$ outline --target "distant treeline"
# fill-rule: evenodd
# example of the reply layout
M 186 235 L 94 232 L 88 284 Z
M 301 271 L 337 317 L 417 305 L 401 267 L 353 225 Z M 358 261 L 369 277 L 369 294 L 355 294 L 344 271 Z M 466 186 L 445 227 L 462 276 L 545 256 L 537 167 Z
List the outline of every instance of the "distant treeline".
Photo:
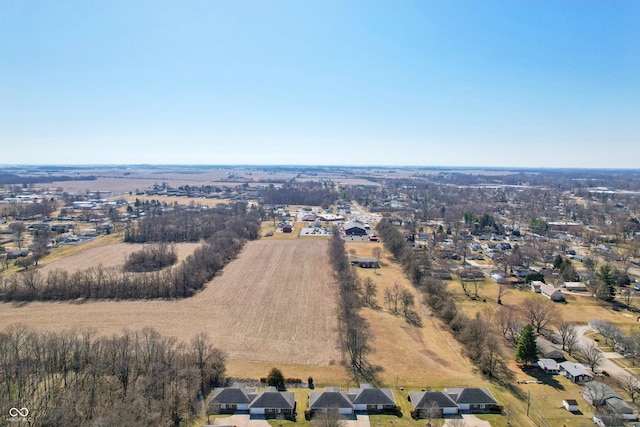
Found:
M 0 282 L 0 299 L 7 301 L 56 300 L 93 299 L 137 299 L 160 298 L 183 298 L 193 296 L 228 263 L 236 257 L 246 241 L 257 238 L 261 220 L 259 213 L 255 210 L 247 211 L 229 207 L 226 214 L 224 208 L 216 209 L 220 212 L 212 229 L 207 225 L 202 227 L 211 231 L 205 242 L 183 261 L 175 267 L 146 273 L 127 273 L 120 267 L 104 268 L 99 266 L 70 273 L 66 271 L 56 270 L 50 272 L 43 278 L 35 268 L 5 277 Z M 142 221 L 153 221 L 155 218 L 146 218 Z M 203 220 L 215 217 L 198 217 Z
M 178 342 L 150 328 L 135 332 L 127 331 L 108 337 L 98 337 L 90 330 L 67 330 L 52 332 L 35 332 L 22 325 L 10 325 L 0 332 L 0 408 L 27 408 L 30 426 L 174 426 L 197 419 L 206 396 L 213 387 L 223 384 L 226 367 L 226 355 L 210 343 L 207 335 L 201 333 L 187 343 Z M 22 416 L 18 415 L 14 421 L 22 421 Z M 13 415 L 6 412 L 1 416 Z
M 92 175 L 82 176 L 51 175 L 27 175 L 27 176 L 8 173 L 0 173 L 0 185 L 26 184 L 49 183 L 61 181 L 86 181 L 95 180 L 98 178 Z
M 246 205 L 242 203 L 237 203 L 230 205 L 222 204 L 212 208 L 188 206 L 175 206 L 166 211 L 159 205 L 145 211 L 147 215 L 129 227 L 125 231 L 124 241 L 131 243 L 164 242 L 197 242 L 203 239 L 208 239 L 221 230 L 229 230 L 234 234 L 250 240 L 257 238 L 260 226 L 261 212 L 256 210 L 247 213 Z
M 10 217 L 18 219 L 38 217 L 39 216 L 48 217 L 56 210 L 56 201 L 48 199 L 44 199 L 39 203 L 31 203 L 9 204 L 1 205 L 0 210 L 1 216 L 5 218 Z
M 262 194 L 264 204 L 281 204 L 285 205 L 292 204 L 300 205 L 321 206 L 327 208 L 338 198 L 338 194 L 330 188 L 294 187 L 283 187 L 285 188 L 267 190 Z

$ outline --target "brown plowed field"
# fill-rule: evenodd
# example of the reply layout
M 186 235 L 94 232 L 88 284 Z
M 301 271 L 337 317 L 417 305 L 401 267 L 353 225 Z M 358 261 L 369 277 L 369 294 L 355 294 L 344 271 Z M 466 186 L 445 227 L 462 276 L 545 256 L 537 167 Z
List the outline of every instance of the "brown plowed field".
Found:
M 102 334 L 115 333 L 126 327 L 133 329 L 152 326 L 164 334 L 187 340 L 201 331 L 207 332 L 215 345 L 227 351 L 231 359 L 252 360 L 295 364 L 326 365 L 339 361 L 340 353 L 337 348 L 336 285 L 333 279 L 327 253 L 327 240 L 264 240 L 249 242 L 239 257 L 224 269 L 224 273 L 210 282 L 203 291 L 192 298 L 174 301 L 118 301 L 63 303 L 0 304 L 0 328 L 12 323 L 21 323 L 37 329 L 55 330 L 72 327 L 92 327 Z

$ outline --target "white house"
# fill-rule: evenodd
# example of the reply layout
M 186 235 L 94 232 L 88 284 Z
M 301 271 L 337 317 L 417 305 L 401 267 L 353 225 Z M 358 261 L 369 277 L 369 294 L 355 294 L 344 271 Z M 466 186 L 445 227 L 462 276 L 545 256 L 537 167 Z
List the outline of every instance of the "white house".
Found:
M 545 372 L 551 374 L 559 374 L 560 372 L 560 367 L 558 363 L 554 360 L 552 359 L 544 359 L 544 358 L 538 360 L 538 366 Z
M 544 284 L 542 281 L 532 281 L 530 287 L 531 285 L 531 291 L 536 293 L 540 293 L 541 291 L 541 285 Z

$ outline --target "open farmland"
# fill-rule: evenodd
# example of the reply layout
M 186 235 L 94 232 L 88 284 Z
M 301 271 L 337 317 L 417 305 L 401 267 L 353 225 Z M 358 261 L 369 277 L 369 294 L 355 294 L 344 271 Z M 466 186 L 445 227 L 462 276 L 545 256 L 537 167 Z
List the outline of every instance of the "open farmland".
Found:
M 293 364 L 326 365 L 339 361 L 340 353 L 337 347 L 336 288 L 329 265 L 326 240 L 299 240 L 284 241 L 264 240 L 249 242 L 238 258 L 226 267 L 221 275 L 208 283 L 205 289 L 194 297 L 182 300 L 112 301 L 57 303 L 3 304 L 0 310 L 0 325 L 22 323 L 35 329 L 56 330 L 73 327 L 93 327 L 101 334 L 111 334 L 126 328 L 154 327 L 164 334 L 187 340 L 201 331 L 207 332 L 214 344 L 228 353 L 230 359 L 252 360 Z
M 46 275 L 49 271 L 58 270 L 64 270 L 70 273 L 75 271 L 99 266 L 108 267 L 122 266 L 129 254 L 140 250 L 146 246 L 142 244 L 117 243 L 108 245 L 95 246 L 66 257 L 64 253 L 65 249 L 70 249 L 75 247 L 62 247 L 57 253 L 61 258 L 51 262 L 46 261 L 42 268 L 38 270 L 42 275 Z M 197 243 L 178 243 L 174 245 L 178 258 L 177 262 L 184 260 L 199 244 Z

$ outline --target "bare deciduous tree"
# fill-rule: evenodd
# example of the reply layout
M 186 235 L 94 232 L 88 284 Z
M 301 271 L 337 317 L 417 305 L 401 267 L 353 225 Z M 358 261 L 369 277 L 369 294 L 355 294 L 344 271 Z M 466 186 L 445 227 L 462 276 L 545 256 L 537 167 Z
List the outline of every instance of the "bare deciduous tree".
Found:
M 636 376 L 632 375 L 627 375 L 619 378 L 619 382 L 622 387 L 629 396 L 634 404 L 640 393 L 640 380 Z
M 552 301 L 548 299 L 540 297 L 535 297 L 527 297 L 522 303 L 520 307 L 523 315 L 535 329 L 538 334 L 548 325 L 554 322 L 558 317 L 558 310 Z
M 558 330 L 561 340 L 562 350 L 567 352 L 571 355 L 575 352 L 578 347 L 578 337 L 577 330 L 574 324 L 566 321 L 561 321 L 557 326 Z
M 520 311 L 511 307 L 503 306 L 496 311 L 494 318 L 494 323 L 502 335 L 508 342 L 514 346 L 516 345 L 521 332 L 524 325 L 524 321 Z
M 580 349 L 580 353 L 589 367 L 594 372 L 601 362 L 603 358 L 603 354 L 601 350 L 592 341 L 584 347 Z

